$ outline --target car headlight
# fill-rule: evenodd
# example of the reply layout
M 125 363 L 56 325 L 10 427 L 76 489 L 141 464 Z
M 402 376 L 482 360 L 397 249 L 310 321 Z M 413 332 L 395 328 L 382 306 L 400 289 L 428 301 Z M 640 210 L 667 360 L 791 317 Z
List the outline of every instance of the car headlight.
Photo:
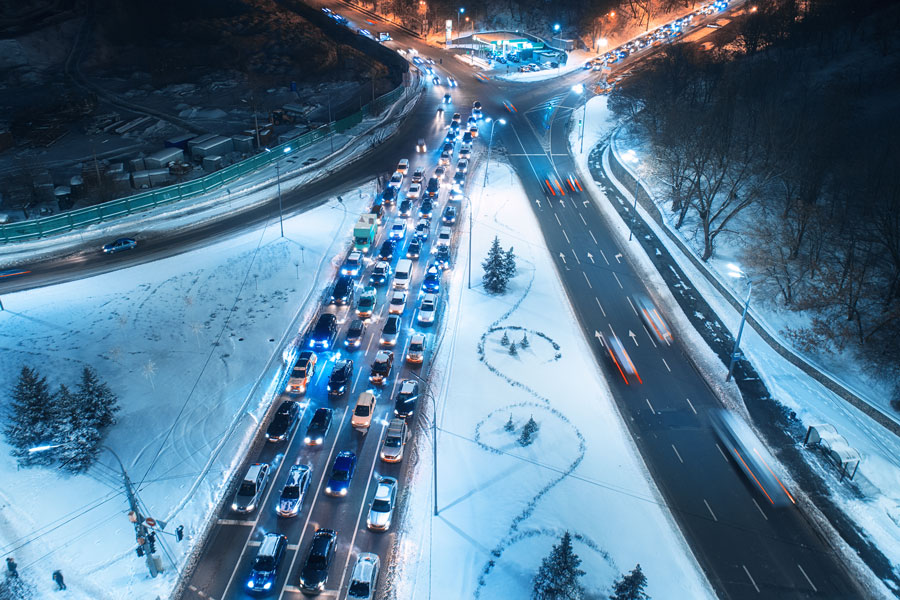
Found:
M 320 437 L 316 439 L 316 443 L 319 444 L 321 444 L 323 442 L 323 438 L 321 437 Z
M 231 507 L 233 511 L 234 510 L 238 510 L 238 508 L 239 508 L 237 503 L 233 503 Z
M 345 496 L 347 493 L 347 488 L 344 488 L 339 492 L 341 496 Z
M 247 511 L 251 511 L 255 509 L 255 505 L 254 503 L 250 503 L 246 508 Z
M 331 490 L 330 486 L 326 486 L 325 491 L 325 492 L 329 494 L 332 493 L 332 488 Z
M 252 589 L 256 586 L 255 585 L 253 580 L 249 580 L 247 583 L 247 587 L 251 589 Z
M 264 591 L 265 590 L 269 590 L 271 588 L 272 584 L 272 582 L 271 581 L 267 581 L 263 586 Z
M 311 442 L 311 438 L 307 436 L 307 437 L 304 438 L 304 443 L 309 444 Z

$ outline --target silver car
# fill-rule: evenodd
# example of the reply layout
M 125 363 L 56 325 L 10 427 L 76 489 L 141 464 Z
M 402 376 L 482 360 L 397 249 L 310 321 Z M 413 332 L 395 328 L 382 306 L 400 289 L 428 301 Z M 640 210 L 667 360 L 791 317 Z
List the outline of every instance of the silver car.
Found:
M 390 527 L 394 510 L 397 490 L 397 479 L 390 477 L 381 477 L 377 485 L 374 499 L 367 518 L 367 527 L 373 531 L 386 531 Z
M 396 463 L 401 461 L 403 457 L 407 434 L 407 426 L 405 421 L 399 418 L 395 418 L 391 420 L 380 451 L 380 456 L 383 461 L 390 463 Z
M 277 506 L 276 511 L 279 516 L 286 517 L 293 517 L 297 516 L 310 482 L 311 468 L 310 464 L 304 464 L 300 465 L 293 465 L 290 469 L 287 480 L 282 490 Z
M 351 574 L 347 596 L 348 599 L 359 600 L 373 600 L 375 597 L 375 592 L 380 566 L 380 559 L 375 553 L 361 553 L 358 557 Z

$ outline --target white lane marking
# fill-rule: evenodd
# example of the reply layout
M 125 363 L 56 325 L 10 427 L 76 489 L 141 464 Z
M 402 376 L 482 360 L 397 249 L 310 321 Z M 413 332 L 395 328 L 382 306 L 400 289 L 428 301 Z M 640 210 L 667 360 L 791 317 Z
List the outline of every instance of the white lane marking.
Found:
M 696 410 L 688 397 L 686 400 L 692 411 L 693 411 L 695 415 L 698 414 Z
M 615 272 L 613 272 L 613 275 L 617 282 L 620 288 L 620 289 L 624 289 L 620 281 Z
M 604 317 L 606 317 L 606 314 L 598 298 L 596 296 L 595 299 Z
M 713 519 L 717 522 L 718 520 L 715 514 L 712 510 L 709 504 L 706 499 L 703 499 L 703 501 L 711 515 Z
M 601 248 L 600 250 L 601 255 L 608 266 L 610 263 Z
M 623 256 L 621 253 L 618 253 L 614 256 L 617 261 L 618 264 L 621 264 L 621 260 Z
M 813 583 L 801 565 L 798 564 L 797 566 L 809 584 L 816 593 L 819 592 L 817 588 Z
M 592 289 L 592 286 L 585 272 L 583 270 L 583 275 L 589 287 Z
M 728 462 L 728 458 L 727 456 L 722 449 L 718 444 L 719 443 L 715 443 L 715 444 L 723 458 L 726 462 Z
M 762 509 L 757 502 L 755 498 L 751 498 L 753 502 L 765 520 L 768 520 L 768 517 L 767 517 Z
M 254 521 L 245 521 L 233 519 L 218 519 L 217 522 L 218 525 L 231 526 L 252 526 L 256 525 Z
M 745 572 L 750 580 L 757 593 L 760 593 L 760 590 L 757 585 L 746 566 L 742 564 L 742 567 Z
M 645 399 L 645 400 L 651 411 L 655 416 L 656 412 L 653 407 L 648 398 Z
M 646 326 L 642 324 L 643 325 L 643 329 L 654 348 L 658 347 L 656 343 L 655 342 L 654 338 L 650 333 Z
M 671 373 L 672 371 L 671 369 L 664 358 L 663 357 L 662 361 L 669 372 Z
M 288 551 L 295 551 L 299 548 L 299 544 L 288 544 L 286 547 Z
M 560 227 L 561 227 L 561 223 L 559 218 L 557 214 L 555 212 L 554 215 Z
M 596 238 L 593 233 L 593 232 L 589 230 L 589 232 L 591 236 L 594 241 L 595 244 L 599 245 L 599 244 L 596 239 Z
M 583 216 L 579 213 L 579 216 L 583 222 L 584 225 L 587 226 L 587 224 Z
M 677 457 L 682 464 L 684 464 L 684 462 L 680 454 L 674 444 L 671 445 Z
M 580 263 L 581 265 L 580 260 L 574 250 L 574 248 L 572 251 L 576 261 L 579 265 Z
M 261 541 L 257 540 L 254 540 L 247 543 L 247 546 L 252 547 L 257 547 L 261 545 Z
M 562 230 L 562 232 L 567 241 L 567 243 L 571 245 L 570 239 L 569 239 L 565 230 Z
M 628 302 L 636 316 L 639 316 L 639 314 L 636 309 L 630 297 L 626 296 L 626 298 Z

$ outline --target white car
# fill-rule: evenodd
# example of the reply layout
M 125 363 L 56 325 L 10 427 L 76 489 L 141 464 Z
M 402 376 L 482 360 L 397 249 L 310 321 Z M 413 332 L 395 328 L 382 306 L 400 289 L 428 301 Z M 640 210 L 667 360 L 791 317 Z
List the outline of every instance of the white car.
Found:
M 437 310 L 437 295 L 432 293 L 427 293 L 423 298 L 420 305 L 417 319 L 420 324 L 426 325 L 430 325 L 434 323 Z
M 424 359 L 426 340 L 425 334 L 416 332 L 411 335 L 406 355 L 406 362 L 414 364 L 421 364 Z
M 457 164 L 457 172 L 466 173 L 467 173 L 468 167 L 468 160 L 466 159 L 460 159 Z
M 392 225 L 389 236 L 392 239 L 397 239 L 399 240 L 404 238 L 406 234 L 407 228 L 407 224 L 405 220 L 398 220 Z
M 452 237 L 452 230 L 446 226 L 442 226 L 439 230 L 437 239 L 436 246 L 450 246 Z
M 392 176 L 389 182 L 389 185 L 394 187 L 399 188 L 403 182 L 404 174 L 398 171 L 396 171 Z
M 403 174 L 407 174 L 409 169 L 409 159 L 401 159 L 398 164 L 396 171 Z
M 361 430 L 368 430 L 371 424 L 376 404 L 376 398 L 374 394 L 370 389 L 361 393 L 358 398 L 351 420 L 351 425 L 354 429 Z
M 389 314 L 395 314 L 402 315 L 405 309 L 408 295 L 406 291 L 394 291 L 391 295 L 389 303 Z
M 370 530 L 377 531 L 386 531 L 391 525 L 397 490 L 397 480 L 390 477 L 382 477 L 378 482 L 374 499 L 367 518 L 367 526 Z
M 422 193 L 422 188 L 421 183 L 412 183 L 407 192 L 406 197 L 412 200 L 420 200 Z

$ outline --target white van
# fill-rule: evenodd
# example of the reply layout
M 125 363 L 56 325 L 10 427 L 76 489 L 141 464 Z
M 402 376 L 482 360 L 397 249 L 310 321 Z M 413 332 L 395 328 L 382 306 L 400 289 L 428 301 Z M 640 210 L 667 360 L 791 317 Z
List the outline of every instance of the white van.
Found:
M 412 261 L 409 259 L 402 259 L 398 261 L 395 271 L 393 286 L 396 289 L 408 289 L 410 280 L 412 275 Z

